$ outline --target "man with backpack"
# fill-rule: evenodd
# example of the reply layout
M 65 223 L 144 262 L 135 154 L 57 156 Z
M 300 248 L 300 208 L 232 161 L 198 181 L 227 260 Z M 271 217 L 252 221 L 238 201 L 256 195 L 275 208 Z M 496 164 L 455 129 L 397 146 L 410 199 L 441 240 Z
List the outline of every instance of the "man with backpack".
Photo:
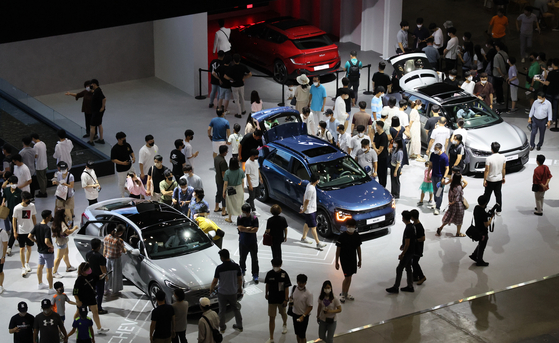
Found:
M 346 77 L 350 80 L 349 88 L 353 90 L 355 97 L 355 102 L 357 102 L 358 97 L 358 93 L 360 78 L 360 71 L 363 67 L 362 62 L 357 59 L 357 51 L 350 51 L 350 60 L 347 61 L 343 69 L 346 71 Z

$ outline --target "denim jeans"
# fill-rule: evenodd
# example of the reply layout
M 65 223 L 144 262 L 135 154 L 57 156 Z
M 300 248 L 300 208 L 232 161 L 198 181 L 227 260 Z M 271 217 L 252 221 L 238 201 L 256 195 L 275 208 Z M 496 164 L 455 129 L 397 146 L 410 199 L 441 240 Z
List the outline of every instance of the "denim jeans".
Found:
M 219 96 L 219 89 L 220 89 L 219 85 L 217 85 L 211 84 L 211 90 L 209 98 L 209 103 L 212 104 L 214 103 L 214 99 L 218 98 Z
M 326 323 L 325 321 L 319 320 L 319 338 L 326 343 L 333 343 L 334 341 L 334 337 L 335 331 L 337 324 L 336 320 L 332 323 Z
M 438 176 L 432 176 L 432 181 L 434 198 L 436 205 L 436 209 L 440 210 L 441 205 L 444 194 L 444 192 L 441 192 L 440 196 L 437 196 L 437 191 L 438 189 L 437 184 L 442 181 L 442 177 Z
M 258 277 L 259 273 L 258 252 L 258 248 L 257 244 L 246 245 L 239 243 L 239 249 L 240 257 L 239 264 L 243 274 L 244 275 L 246 271 L 246 260 L 249 253 L 250 253 L 252 262 L 251 267 L 252 276 Z

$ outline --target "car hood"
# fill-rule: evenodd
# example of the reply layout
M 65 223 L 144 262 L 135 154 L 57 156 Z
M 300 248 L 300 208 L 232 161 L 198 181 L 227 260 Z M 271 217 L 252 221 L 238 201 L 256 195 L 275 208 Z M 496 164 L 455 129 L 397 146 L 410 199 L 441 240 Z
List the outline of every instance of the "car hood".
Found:
M 386 204 L 392 202 L 392 197 L 390 193 L 374 180 L 367 182 L 368 183 L 337 189 L 322 189 L 322 193 L 330 202 L 335 204 L 335 207 L 351 211 L 358 211 L 369 210 Z
M 489 152 L 491 151 L 491 142 L 500 142 L 500 151 L 504 152 L 520 148 L 524 144 L 527 139 L 525 133 L 515 126 L 502 121 L 501 123 L 485 127 L 468 130 L 468 134 L 467 143 L 469 147 L 479 150 Z
M 193 289 L 201 288 L 209 286 L 214 276 L 215 268 L 221 263 L 218 259 L 218 255 L 219 249 L 215 246 L 191 254 L 179 256 L 171 258 L 156 260 L 151 260 L 169 280 L 180 285 L 183 284 Z

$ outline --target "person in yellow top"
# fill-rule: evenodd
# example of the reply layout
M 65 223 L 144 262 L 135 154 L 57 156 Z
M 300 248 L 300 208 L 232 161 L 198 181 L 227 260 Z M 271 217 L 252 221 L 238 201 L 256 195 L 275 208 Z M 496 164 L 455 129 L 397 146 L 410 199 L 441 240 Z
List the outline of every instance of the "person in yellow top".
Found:
M 207 234 L 211 231 L 215 231 L 215 235 L 213 238 L 215 244 L 221 249 L 222 247 L 223 237 L 225 233 L 220 228 L 217 224 L 210 219 L 206 218 L 209 214 L 209 210 L 207 206 L 203 205 L 200 209 L 199 213 L 195 214 L 194 219 L 202 231 Z

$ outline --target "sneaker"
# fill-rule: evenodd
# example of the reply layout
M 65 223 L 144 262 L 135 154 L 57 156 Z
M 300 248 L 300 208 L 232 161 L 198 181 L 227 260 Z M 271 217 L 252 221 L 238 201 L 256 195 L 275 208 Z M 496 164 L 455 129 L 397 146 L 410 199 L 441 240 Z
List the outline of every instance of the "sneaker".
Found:
M 3 293 L 5 289 L 4 290 L 3 286 L 0 286 L 0 294 L 2 294 Z
M 77 268 L 70 266 L 72 267 L 67 268 L 66 272 L 72 272 L 77 270 Z
M 101 309 L 102 310 L 98 310 L 98 314 L 102 315 L 100 314 L 106 314 L 109 312 L 107 310 Z
M 7 256 L 11 256 L 12 254 L 12 249 L 11 248 L 7 248 L 6 253 Z
M 401 291 L 406 292 L 414 292 L 414 288 L 412 287 L 408 287 L 410 286 L 406 287 L 400 288 Z
M 417 281 L 417 285 L 421 285 L 426 281 L 426 277 L 424 276 L 423 278 Z
M 484 261 L 479 261 L 475 264 L 478 266 L 487 266 L 490 264 Z
M 435 208 L 434 211 L 434 215 L 439 215 L 440 211 L 439 213 L 439 209 Z
M 317 248 L 322 248 L 326 247 L 326 244 L 321 242 L 320 242 L 318 243 L 317 244 Z
M 539 216 L 543 216 L 543 212 L 532 212 L 536 215 Z
M 340 293 L 339 299 L 341 303 L 345 303 L 346 298 L 345 297 L 345 296 Z
M 388 288 L 385 290 L 389 293 L 394 294 L 398 294 L 399 292 L 398 288 L 396 287 L 390 287 L 392 288 Z
M 417 157 L 416 160 L 418 162 L 426 162 L 426 161 L 423 157 L 419 156 L 421 157 Z
M 345 296 L 346 300 L 354 301 L 356 299 L 351 295 L 348 294 Z
M 49 288 L 48 290 L 48 294 L 51 295 L 55 293 L 56 291 L 55 292 L 54 288 Z
M 105 143 L 104 139 L 99 139 L 95 141 L 95 143 L 104 144 L 105 144 Z M 102 329 L 104 329 L 103 327 Z
M 433 209 L 431 208 L 435 208 L 435 203 L 431 201 L 429 202 L 428 203 L 427 207 Z
M 253 211 L 253 214 L 258 217 L 262 216 L 261 215 L 259 212 L 255 211 Z
M 209 105 L 209 108 L 213 108 L 214 106 L 213 102 L 212 104 L 211 102 Z
M 498 216 L 501 216 L 501 212 L 496 212 L 497 217 Z
M 423 206 L 423 202 L 421 201 L 420 200 L 417 204 L 417 206 Z
M 43 284 L 45 283 L 40 283 L 39 285 L 38 283 L 37 289 L 40 290 L 48 289 L 48 285 Z
M 27 272 L 26 268 L 22 267 L 21 269 L 21 273 L 22 277 L 25 277 L 26 276 L 28 272 Z
M 301 238 L 301 240 L 300 240 L 302 243 L 311 244 L 313 243 L 309 240 L 305 238 Z
M 286 324 L 285 323 L 282 327 L 282 334 L 286 334 L 288 332 L 288 328 Z
M 233 329 L 240 331 L 238 332 L 243 332 L 243 328 L 238 326 L 235 324 L 232 325 Z
M 223 334 L 226 330 L 227 326 L 226 325 L 222 328 L 220 328 L 220 333 Z
M 57 272 L 55 273 L 53 273 L 53 278 L 62 278 L 63 276 Z
M 237 118 L 242 118 L 242 115 L 238 114 L 233 115 Z
M 30 268 L 29 263 L 25 263 L 25 268 L 27 272 L 31 272 L 32 269 Z
M 255 284 L 259 284 L 259 280 L 258 276 L 253 276 L 253 281 Z
M 240 114 L 245 115 L 246 113 L 246 111 L 244 111 Z
M 99 328 L 97 331 L 97 334 L 104 334 L 110 330 L 107 328 L 101 327 L 103 328 Z
M 89 134 L 85 134 L 81 137 L 83 138 L 87 138 L 91 135 Z
M 274 343 L 274 340 L 270 338 L 265 342 L 268 343 Z
M 46 198 L 49 196 L 45 193 L 42 193 L 40 192 L 34 197 L 39 198 Z
M 91 141 L 88 141 L 87 144 L 89 144 L 91 146 L 95 146 L 95 143 Z
M 469 255 L 469 257 L 472 261 L 477 262 L 477 260 L 474 256 L 473 254 L 471 255 Z

